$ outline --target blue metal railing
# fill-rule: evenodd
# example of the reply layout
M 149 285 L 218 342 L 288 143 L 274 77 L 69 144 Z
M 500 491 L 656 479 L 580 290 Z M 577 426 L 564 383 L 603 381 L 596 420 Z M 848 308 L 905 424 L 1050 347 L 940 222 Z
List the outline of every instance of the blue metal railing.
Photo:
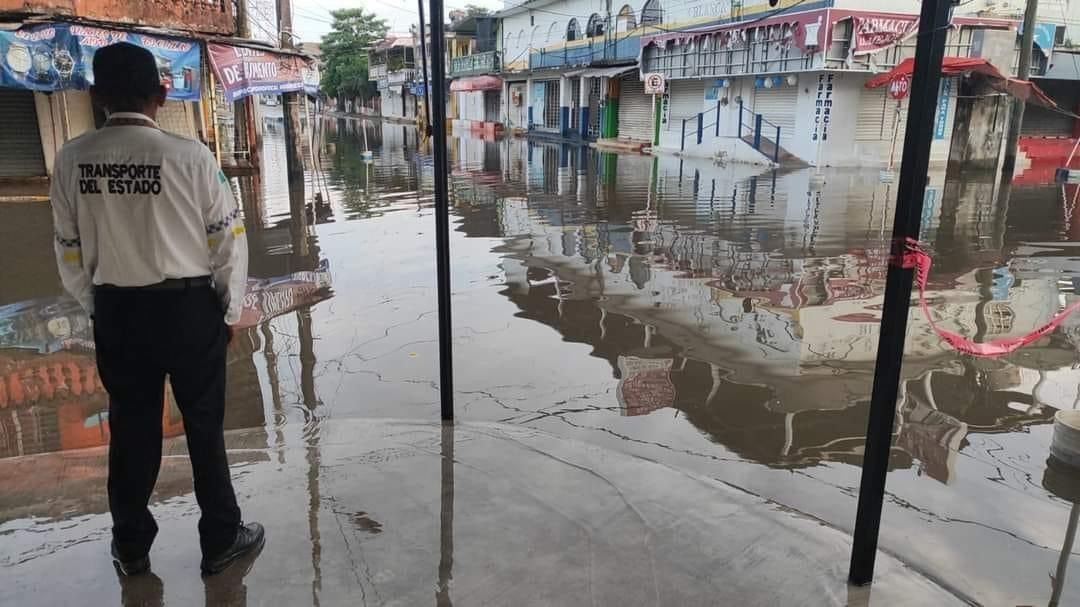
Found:
M 700 145 L 703 141 L 704 131 L 707 128 L 715 128 L 715 136 L 719 136 L 721 103 L 718 101 L 715 107 L 704 111 L 690 117 L 682 119 L 682 134 L 680 146 L 680 151 L 684 151 L 687 137 L 687 123 L 695 124 L 696 128 L 689 136 L 696 136 L 696 144 Z M 706 115 L 715 113 L 715 118 L 713 123 L 706 125 L 704 123 Z
M 763 114 L 757 114 L 745 107 L 744 103 L 740 99 L 737 137 L 742 139 L 746 136 L 751 136 L 752 147 L 770 159 L 779 165 L 781 127 L 764 118 Z M 680 150 L 684 152 L 687 138 L 694 136 L 698 145 L 702 144 L 705 129 L 714 127 L 714 136 L 719 137 L 720 133 L 720 119 L 721 103 L 718 101 L 715 107 L 682 120 Z M 771 154 L 762 149 L 762 140 L 772 144 Z M 705 124 L 706 116 L 716 113 L 714 123 Z M 693 129 L 688 135 L 687 128 L 689 123 Z M 748 114 L 749 120 L 745 119 Z
M 771 157 L 773 162 L 779 164 L 781 133 L 781 127 L 764 118 L 763 114 L 757 114 L 746 107 L 741 99 L 739 105 L 739 117 L 738 136 L 741 140 L 746 136 L 751 136 L 751 146 L 767 157 Z M 763 139 L 773 145 L 771 155 L 761 148 Z M 775 137 L 769 142 L 769 137 L 775 132 Z M 744 119 L 748 114 L 750 121 Z

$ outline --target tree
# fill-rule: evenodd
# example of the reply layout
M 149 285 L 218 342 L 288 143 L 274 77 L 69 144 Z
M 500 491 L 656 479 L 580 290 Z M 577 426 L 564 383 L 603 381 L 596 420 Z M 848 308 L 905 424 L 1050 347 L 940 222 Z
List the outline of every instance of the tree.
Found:
M 466 16 L 469 17 L 490 16 L 492 13 L 490 9 L 480 6 L 472 4 L 467 4 L 465 8 Z
M 323 37 L 321 47 L 323 60 L 322 89 L 326 95 L 339 98 L 360 96 L 369 97 L 374 95 L 375 89 L 368 79 L 368 62 L 367 49 L 384 39 L 388 28 L 387 22 L 360 8 L 351 8 L 331 11 L 333 20 L 330 32 Z

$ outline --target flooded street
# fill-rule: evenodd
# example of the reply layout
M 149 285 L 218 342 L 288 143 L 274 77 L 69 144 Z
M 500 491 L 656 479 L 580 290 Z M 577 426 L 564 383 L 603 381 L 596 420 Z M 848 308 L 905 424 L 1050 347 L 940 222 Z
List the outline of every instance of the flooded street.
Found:
M 454 137 L 450 140 L 456 397 L 460 420 L 505 422 L 611 448 L 716 480 L 849 532 L 853 527 L 896 187 L 874 171 L 780 171 L 663 157 L 602 154 L 588 148 Z M 249 237 L 251 279 L 240 334 L 230 349 L 226 429 L 255 429 L 264 446 L 317 445 L 319 434 L 348 418 L 438 419 L 432 160 L 413 127 L 375 122 L 366 132 L 375 160 L 363 163 L 364 129 L 355 119 L 326 122 L 320 170 L 308 173 L 304 189 L 289 189 L 280 131 L 267 131 L 262 177 L 236 180 Z M 1056 590 L 1062 604 L 1080 603 L 1080 571 L 1062 579 L 1057 570 L 1070 509 L 1080 481 L 1047 468 L 1053 414 L 1080 404 L 1080 315 L 1030 346 L 996 360 L 957 354 L 912 307 L 880 547 L 964 600 L 989 605 L 1047 604 Z M 1016 187 L 1005 197 L 989 174 L 934 175 L 927 195 L 922 240 L 934 261 L 926 294 L 935 324 L 978 342 L 1027 335 L 1080 296 L 1080 221 L 1074 189 Z M 62 292 L 54 261 L 48 204 L 0 204 L 0 458 L 107 445 L 107 399 L 94 368 L 89 318 Z M 0 478 L 0 535 L 18 539 L 0 551 L 0 569 L 34 557 L 30 531 L 61 529 L 76 514 L 108 512 L 102 479 L 85 477 L 62 496 L 43 495 L 32 478 Z M 179 413 L 171 404 L 164 420 L 167 436 L 182 435 Z M 164 476 L 156 499 L 176 498 Z M 846 561 L 805 565 L 846 571 Z M 319 501 L 316 471 L 309 499 Z

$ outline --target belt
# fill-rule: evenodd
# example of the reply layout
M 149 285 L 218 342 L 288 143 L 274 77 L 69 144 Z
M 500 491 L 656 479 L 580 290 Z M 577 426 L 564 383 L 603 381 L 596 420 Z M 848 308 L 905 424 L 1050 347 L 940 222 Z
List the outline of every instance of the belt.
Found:
M 171 291 L 188 289 L 193 288 L 208 287 L 212 285 L 211 277 L 206 276 L 186 278 L 167 279 L 158 283 L 142 286 L 125 287 L 108 284 L 96 285 L 94 289 L 110 291 Z

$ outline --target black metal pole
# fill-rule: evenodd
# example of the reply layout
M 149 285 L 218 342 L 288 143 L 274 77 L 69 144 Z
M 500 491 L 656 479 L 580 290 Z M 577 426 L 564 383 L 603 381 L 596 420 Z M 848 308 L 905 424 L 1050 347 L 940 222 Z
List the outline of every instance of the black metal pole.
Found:
M 429 0 L 429 12 L 431 19 L 431 84 L 433 145 L 437 270 L 437 294 L 439 329 L 440 375 L 440 394 L 442 419 L 448 421 L 454 418 L 453 393 L 451 290 L 449 231 L 449 211 L 447 144 L 445 106 L 446 93 L 443 8 L 443 0 Z
M 430 107 L 432 98 L 428 76 L 428 70 L 427 47 L 426 39 L 427 35 L 425 23 L 423 0 L 417 0 L 418 2 L 421 54 L 425 99 L 425 123 L 424 127 L 426 131 L 425 135 L 430 136 L 432 131 L 431 120 L 431 111 Z
M 901 368 L 914 274 L 914 269 L 902 267 L 907 239 L 918 239 L 928 172 L 929 160 L 945 44 L 953 0 L 925 0 L 922 5 L 902 161 L 899 178 L 891 248 L 862 471 L 849 575 L 851 584 L 864 585 L 872 581 L 876 554 Z

